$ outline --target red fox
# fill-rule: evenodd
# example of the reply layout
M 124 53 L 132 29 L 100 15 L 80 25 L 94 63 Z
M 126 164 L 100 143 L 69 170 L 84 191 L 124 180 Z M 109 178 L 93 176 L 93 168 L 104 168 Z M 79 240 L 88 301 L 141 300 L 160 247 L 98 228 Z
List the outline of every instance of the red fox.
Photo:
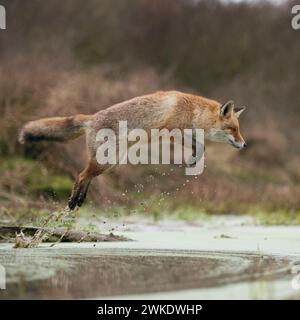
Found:
M 239 149 L 246 148 L 246 144 L 240 133 L 238 119 L 245 107 L 235 108 L 233 101 L 229 101 L 224 104 L 203 97 L 176 91 L 160 91 L 155 93 L 138 97 L 116 104 L 93 115 L 84 115 L 80 114 L 72 116 L 47 118 L 29 122 L 22 129 L 19 136 L 19 142 L 23 143 L 44 140 L 64 142 L 79 137 L 85 133 L 89 159 L 87 166 L 78 176 L 73 188 L 68 204 L 71 210 L 82 205 L 86 197 L 91 180 L 109 169 L 112 165 L 100 165 L 96 159 L 96 152 L 97 148 L 96 137 L 97 132 L 103 128 L 110 128 L 117 132 L 119 121 L 126 120 L 128 124 L 128 129 L 140 128 L 148 131 L 154 128 L 171 130 L 175 128 L 183 129 L 188 128 L 198 128 L 204 130 L 205 138 L 212 141 L 227 143 Z

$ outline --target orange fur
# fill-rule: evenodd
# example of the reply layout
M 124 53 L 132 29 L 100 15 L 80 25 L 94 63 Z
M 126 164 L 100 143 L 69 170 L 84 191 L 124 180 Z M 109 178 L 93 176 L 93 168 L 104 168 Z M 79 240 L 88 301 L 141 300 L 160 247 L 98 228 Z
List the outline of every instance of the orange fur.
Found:
M 238 148 L 244 147 L 245 143 L 240 133 L 238 117 L 243 110 L 236 113 L 232 101 L 222 105 L 217 101 L 194 95 L 175 91 L 160 91 L 155 93 L 134 98 L 114 105 L 93 115 L 77 115 L 69 117 L 64 117 L 48 118 L 30 122 L 25 125 L 22 130 L 19 137 L 19 141 L 23 143 L 30 141 L 44 140 L 63 141 L 74 139 L 85 133 L 90 160 L 87 166 L 77 178 L 69 203 L 70 210 L 77 206 L 81 206 L 85 198 L 91 179 L 100 174 L 109 168 L 109 166 L 102 166 L 96 162 L 96 152 L 98 144 L 96 142 L 96 135 L 99 130 L 103 128 L 110 128 L 118 132 L 118 125 L 120 120 L 127 120 L 128 129 L 140 128 L 150 132 L 150 130 L 155 128 L 159 129 L 166 128 L 170 130 L 177 128 L 181 129 L 190 128 L 203 128 L 207 139 L 223 142 L 227 142 Z

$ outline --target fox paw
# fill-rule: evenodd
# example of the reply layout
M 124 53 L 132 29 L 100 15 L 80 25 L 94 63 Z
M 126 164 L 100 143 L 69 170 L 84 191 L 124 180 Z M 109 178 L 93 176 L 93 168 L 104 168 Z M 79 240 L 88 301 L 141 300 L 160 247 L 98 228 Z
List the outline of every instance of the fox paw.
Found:
M 84 201 L 86 197 L 86 190 L 85 192 L 84 188 L 80 188 L 76 193 L 72 194 L 68 202 L 68 205 L 70 210 L 73 210 L 77 207 L 75 206 L 81 207 L 84 202 Z

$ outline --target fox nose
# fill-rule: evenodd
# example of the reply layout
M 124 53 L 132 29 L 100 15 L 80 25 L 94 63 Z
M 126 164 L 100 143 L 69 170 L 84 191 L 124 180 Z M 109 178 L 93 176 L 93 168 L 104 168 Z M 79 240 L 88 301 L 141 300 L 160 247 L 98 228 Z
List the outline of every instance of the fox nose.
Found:
M 247 146 L 247 144 L 245 142 L 243 145 L 243 148 L 246 148 Z

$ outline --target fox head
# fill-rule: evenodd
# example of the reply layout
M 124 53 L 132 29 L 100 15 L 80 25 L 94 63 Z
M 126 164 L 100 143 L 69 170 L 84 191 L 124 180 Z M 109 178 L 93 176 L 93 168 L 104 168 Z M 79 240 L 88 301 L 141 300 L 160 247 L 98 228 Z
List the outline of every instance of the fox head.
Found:
M 245 109 L 245 107 L 234 107 L 233 101 L 229 101 L 222 105 L 219 110 L 218 109 L 219 114 L 216 122 L 213 128 L 209 129 L 206 134 L 206 139 L 213 141 L 229 143 L 231 145 L 239 149 L 245 148 L 246 144 L 240 132 L 239 123 L 238 119 L 242 113 Z

